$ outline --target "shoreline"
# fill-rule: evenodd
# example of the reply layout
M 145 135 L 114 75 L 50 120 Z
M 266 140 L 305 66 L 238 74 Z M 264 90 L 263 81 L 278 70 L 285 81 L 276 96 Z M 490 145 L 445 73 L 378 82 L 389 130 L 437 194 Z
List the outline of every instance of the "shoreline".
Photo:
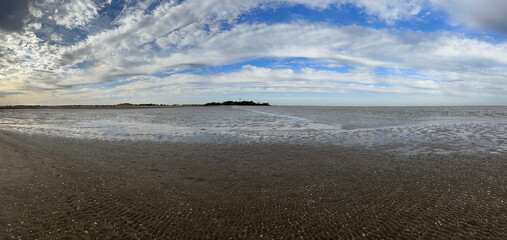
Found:
M 365 149 L 323 145 L 319 146 L 276 144 L 244 144 L 180 143 L 141 141 L 100 141 L 29 135 L 0 131 L 0 199 L 3 203 L 0 209 L 0 236 L 30 238 L 88 237 L 93 238 L 239 238 L 258 239 L 262 236 L 269 239 L 292 238 L 418 238 L 450 238 L 454 237 L 477 238 L 507 238 L 507 158 L 503 155 L 470 155 L 456 154 L 444 155 L 424 154 L 412 156 L 403 156 Z
M 172 108 L 195 107 L 204 107 L 206 106 L 201 104 L 191 105 L 153 105 L 145 104 L 147 105 L 142 104 L 143 105 L 86 105 L 58 105 L 54 106 L 38 105 L 22 105 L 4 106 L 0 106 L 0 110 L 3 109 L 132 109 L 153 108 Z
M 137 104 L 125 103 L 109 105 L 0 105 L 0 109 L 128 109 L 151 108 L 171 108 L 194 107 L 201 107 L 224 106 L 270 106 L 269 103 L 256 103 L 252 101 L 227 101 L 223 102 L 211 102 L 204 104 Z

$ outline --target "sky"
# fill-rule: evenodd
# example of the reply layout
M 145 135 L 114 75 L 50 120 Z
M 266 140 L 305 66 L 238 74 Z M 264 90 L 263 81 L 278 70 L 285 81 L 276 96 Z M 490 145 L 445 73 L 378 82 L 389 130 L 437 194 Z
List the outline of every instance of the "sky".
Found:
M 507 105 L 507 1 L 501 0 L 197 0 L 0 0 L 0 105 L 25 104 L 109 104 L 126 103 L 188 104 L 232 100 L 250 100 L 280 105 L 369 105 Z

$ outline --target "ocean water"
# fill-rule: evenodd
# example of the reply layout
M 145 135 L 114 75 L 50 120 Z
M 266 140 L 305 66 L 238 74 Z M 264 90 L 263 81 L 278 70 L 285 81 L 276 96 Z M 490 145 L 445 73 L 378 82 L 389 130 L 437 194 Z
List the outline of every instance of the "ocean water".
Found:
M 252 106 L 222 106 L 214 107 L 162 108 L 132 109 L 34 109 L 0 110 L 0 130 L 76 138 L 111 140 L 144 140 L 186 142 L 210 142 L 225 143 L 229 142 L 252 143 L 328 144 L 344 146 L 363 147 L 410 154 L 427 153 L 480 153 L 507 154 L 507 107 L 312 107 Z

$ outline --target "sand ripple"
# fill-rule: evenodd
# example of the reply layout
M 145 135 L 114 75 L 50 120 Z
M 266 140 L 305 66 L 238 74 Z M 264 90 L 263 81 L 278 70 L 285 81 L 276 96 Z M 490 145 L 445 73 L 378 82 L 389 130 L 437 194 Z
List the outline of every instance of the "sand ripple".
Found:
M 7 138 L 3 134 L 0 139 L 2 169 L 0 195 L 3 203 L 0 221 L 0 236 L 16 239 L 54 238 L 119 239 L 239 239 L 279 239 L 402 238 L 407 239 L 464 238 L 473 239 L 482 238 L 507 239 L 507 163 L 505 155 L 438 155 L 432 154 L 409 156 L 391 155 L 367 150 L 326 146 L 265 145 L 260 144 L 242 145 L 186 144 L 143 142 L 97 142 L 44 138 L 34 139 L 13 135 Z

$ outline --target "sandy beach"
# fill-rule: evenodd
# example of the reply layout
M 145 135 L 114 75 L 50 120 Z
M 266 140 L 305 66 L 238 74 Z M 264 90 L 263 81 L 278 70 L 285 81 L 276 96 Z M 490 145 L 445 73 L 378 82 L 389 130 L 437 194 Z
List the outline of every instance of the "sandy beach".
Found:
M 457 154 L 422 154 L 410 156 L 384 153 L 372 150 L 321 145 L 271 144 L 225 144 L 82 140 L 17 134 L 0 131 L 0 239 L 90 238 L 95 239 L 113 238 L 124 239 L 274 239 L 405 238 L 409 239 L 460 238 L 482 238 L 507 239 L 507 157 L 502 154 L 483 155 Z

